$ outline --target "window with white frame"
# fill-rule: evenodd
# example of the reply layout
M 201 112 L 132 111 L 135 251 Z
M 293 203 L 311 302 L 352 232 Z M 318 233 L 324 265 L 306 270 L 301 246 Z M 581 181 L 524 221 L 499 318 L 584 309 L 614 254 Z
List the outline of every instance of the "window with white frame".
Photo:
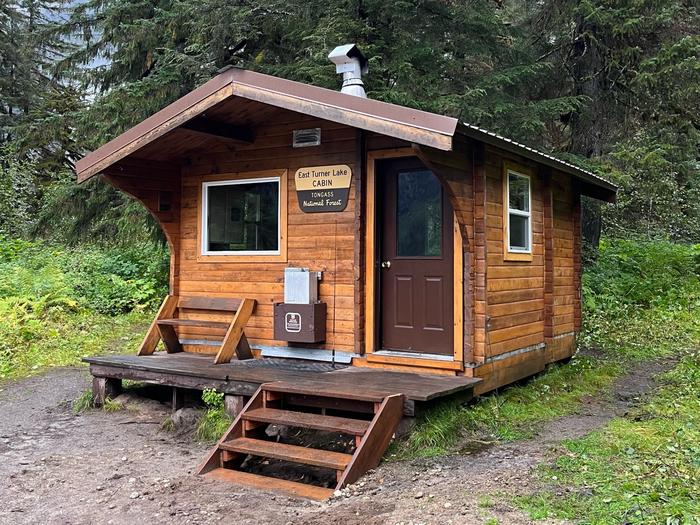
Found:
M 202 186 L 202 255 L 278 255 L 280 251 L 280 177 L 233 180 L 204 182 Z
M 507 178 L 506 185 L 507 203 L 508 207 L 507 218 L 507 233 L 508 251 L 518 253 L 531 253 L 531 191 L 530 176 L 508 169 L 506 173 Z

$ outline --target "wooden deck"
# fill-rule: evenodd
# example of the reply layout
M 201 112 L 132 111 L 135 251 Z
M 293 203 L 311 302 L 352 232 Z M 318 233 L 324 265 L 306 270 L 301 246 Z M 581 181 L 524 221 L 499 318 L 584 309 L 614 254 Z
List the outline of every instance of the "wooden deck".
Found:
M 182 352 L 173 354 L 159 352 L 149 356 L 120 355 L 85 358 L 94 377 L 136 380 L 182 388 L 203 390 L 209 387 L 230 395 L 252 396 L 263 383 L 279 382 L 288 391 L 295 388 L 316 388 L 349 398 L 356 392 L 372 392 L 382 397 L 393 394 L 403 394 L 409 403 L 424 402 L 459 392 L 470 392 L 479 379 L 455 376 L 427 375 L 354 367 L 288 359 L 266 358 L 232 362 L 225 364 L 214 365 L 210 356 Z

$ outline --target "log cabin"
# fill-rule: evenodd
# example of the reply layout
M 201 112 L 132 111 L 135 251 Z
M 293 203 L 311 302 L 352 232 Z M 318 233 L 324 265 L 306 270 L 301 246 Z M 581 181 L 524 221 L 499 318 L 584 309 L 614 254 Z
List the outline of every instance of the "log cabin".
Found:
M 366 98 L 361 81 L 367 61 L 353 44 L 337 48 L 330 56 L 344 81 L 340 92 L 236 68 L 229 69 L 76 162 L 79 183 L 98 176 L 143 204 L 161 226 L 170 248 L 169 293 L 135 355 L 89 358 L 97 402 L 116 390 L 124 377 L 172 386 L 174 408 L 182 404 L 182 389 L 214 388 L 226 394 L 226 407 L 238 417 L 198 471 L 216 478 L 322 499 L 378 463 L 402 415 L 412 415 L 417 407 L 441 396 L 482 394 L 537 373 L 574 353 L 581 324 L 581 195 L 614 202 L 617 187 L 598 176 L 540 151 L 455 119 Z M 343 454 L 265 440 L 264 428 L 272 423 L 345 433 L 353 437 L 350 453 Z M 335 471 L 331 482 L 305 484 L 263 476 L 241 468 L 249 457 L 265 457 Z

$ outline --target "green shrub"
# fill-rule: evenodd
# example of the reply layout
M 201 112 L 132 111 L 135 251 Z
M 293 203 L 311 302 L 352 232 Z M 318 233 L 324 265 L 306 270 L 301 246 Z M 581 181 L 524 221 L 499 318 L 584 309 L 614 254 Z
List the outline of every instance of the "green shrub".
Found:
M 597 259 L 587 266 L 582 279 L 585 306 L 587 312 L 602 311 L 614 312 L 622 308 L 631 306 L 642 307 L 667 307 L 680 308 L 700 305 L 700 245 L 687 245 L 658 240 L 654 241 L 629 239 L 603 239 Z
M 202 395 L 202 399 L 206 405 L 207 409 L 198 423 L 195 434 L 198 439 L 209 442 L 218 440 L 230 426 L 233 420 L 226 412 L 224 406 L 224 394 L 220 393 L 213 389 L 205 389 Z
M 137 246 L 129 248 L 85 246 L 78 248 L 66 248 L 45 243 L 0 238 L 0 379 L 25 375 L 46 366 L 75 364 L 85 355 L 98 353 L 112 346 L 114 342 L 131 341 L 132 337 L 141 337 L 143 329 L 140 325 L 151 316 L 150 309 L 161 301 L 167 290 L 167 259 L 165 250 L 154 245 Z

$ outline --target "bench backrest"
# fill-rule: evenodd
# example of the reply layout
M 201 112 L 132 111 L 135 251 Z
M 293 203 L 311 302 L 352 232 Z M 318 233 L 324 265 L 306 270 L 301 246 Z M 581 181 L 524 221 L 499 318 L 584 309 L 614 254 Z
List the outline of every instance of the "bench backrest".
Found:
M 235 312 L 239 309 L 241 303 L 240 299 L 217 298 L 213 298 L 197 296 L 191 296 L 189 297 L 180 297 L 178 303 L 178 308 L 201 310 L 209 310 Z

